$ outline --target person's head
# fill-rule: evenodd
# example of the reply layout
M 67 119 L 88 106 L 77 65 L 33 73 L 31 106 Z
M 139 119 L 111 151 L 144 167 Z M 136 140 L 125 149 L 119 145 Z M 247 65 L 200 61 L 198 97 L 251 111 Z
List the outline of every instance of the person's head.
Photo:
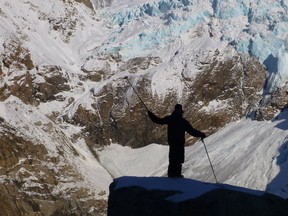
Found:
M 182 116 L 184 112 L 182 108 L 182 105 L 180 104 L 176 104 L 175 107 L 174 111 L 177 115 L 178 114 Z

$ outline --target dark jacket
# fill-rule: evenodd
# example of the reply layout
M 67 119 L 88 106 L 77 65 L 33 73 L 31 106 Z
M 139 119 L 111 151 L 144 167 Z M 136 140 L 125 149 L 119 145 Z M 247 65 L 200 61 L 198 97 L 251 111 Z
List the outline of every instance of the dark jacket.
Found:
M 184 161 L 184 154 L 185 136 L 185 132 L 186 132 L 195 137 L 199 137 L 204 138 L 206 137 L 205 134 L 193 128 L 189 122 L 181 116 L 183 115 L 174 111 L 171 115 L 161 118 L 157 117 L 156 115 L 149 111 L 148 112 L 149 117 L 152 121 L 158 124 L 167 124 L 168 126 L 167 133 L 169 146 L 170 146 L 169 156 L 170 160 L 176 160 L 181 162 L 182 164 Z

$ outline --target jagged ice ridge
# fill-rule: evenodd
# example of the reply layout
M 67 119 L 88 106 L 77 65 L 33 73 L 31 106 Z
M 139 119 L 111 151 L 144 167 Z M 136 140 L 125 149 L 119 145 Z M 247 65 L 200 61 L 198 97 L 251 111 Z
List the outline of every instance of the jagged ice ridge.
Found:
M 270 77 L 267 86 L 267 91 L 272 91 L 281 86 L 288 78 L 287 65 L 288 41 L 287 43 L 288 29 L 288 20 L 287 16 L 288 4 L 288 0 L 276 1 L 228 0 L 224 1 L 212 0 L 197 1 L 191 0 L 175 1 L 161 0 L 142 4 L 118 10 L 116 6 L 102 12 L 111 18 L 109 24 L 114 28 L 114 35 L 110 36 L 110 41 L 102 49 L 109 53 L 118 52 L 126 59 L 145 54 L 149 51 L 156 49 L 167 43 L 174 43 L 180 37 L 189 33 L 189 31 L 202 26 L 202 37 L 209 35 L 214 37 L 214 39 L 233 46 L 238 52 L 251 54 L 257 58 L 266 66 Z M 121 40 L 121 33 L 129 30 L 136 21 L 139 25 L 139 20 L 143 22 L 142 28 L 139 28 L 137 33 L 128 38 Z M 155 32 L 155 27 L 150 21 L 152 18 L 158 20 L 159 28 Z

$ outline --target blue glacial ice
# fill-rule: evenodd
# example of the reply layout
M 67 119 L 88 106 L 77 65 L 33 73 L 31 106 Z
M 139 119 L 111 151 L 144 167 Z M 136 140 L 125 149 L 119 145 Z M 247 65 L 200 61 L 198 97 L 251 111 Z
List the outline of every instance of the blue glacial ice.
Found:
M 233 45 L 238 52 L 247 53 L 256 57 L 266 66 L 270 79 L 268 82 L 267 91 L 273 91 L 283 84 L 288 78 L 288 63 L 286 63 L 288 52 L 288 0 L 269 1 L 255 0 L 172 0 L 162 0 L 148 3 L 132 8 L 121 10 L 114 13 L 111 17 L 110 24 L 114 26 L 115 34 L 108 44 L 102 48 L 107 52 L 119 52 L 125 60 L 138 56 L 148 51 L 172 42 L 184 33 L 200 25 L 205 26 L 209 26 L 212 19 L 217 19 L 220 24 L 216 30 L 222 34 L 221 40 Z M 163 22 L 162 28 L 155 30 L 147 24 L 146 28 L 124 41 L 118 43 L 117 39 L 117 35 L 130 26 L 134 21 L 144 20 L 153 17 L 159 22 Z M 201 9 L 194 10 L 194 6 L 197 7 L 197 4 L 203 4 L 203 2 L 208 5 Z M 233 32 L 240 32 L 244 33 L 239 35 L 233 35 Z M 242 22 L 245 20 L 244 24 L 238 22 Z
M 127 9 L 116 12 L 111 18 L 110 25 L 114 26 L 115 35 L 119 34 L 127 28 L 131 26 L 135 20 L 139 21 L 141 18 L 145 23 L 147 17 L 154 17 L 160 24 L 162 27 L 156 30 L 152 28 L 147 24 L 142 30 L 131 36 L 127 40 L 119 42 L 117 40 L 117 36 L 111 37 L 109 43 L 100 48 L 102 52 L 104 48 L 106 52 L 113 52 L 118 49 L 122 57 L 125 60 L 138 56 L 140 56 L 146 51 L 152 50 L 158 47 L 172 42 L 185 32 L 186 32 L 204 22 L 208 22 L 213 14 L 208 10 L 200 11 L 195 13 L 188 7 L 193 5 L 193 1 L 185 0 L 178 1 L 178 0 L 162 0 L 158 2 L 148 3 L 131 9 Z M 186 16 L 188 12 L 189 16 Z
M 162 0 L 158 2 L 157 1 L 153 2 L 146 3 L 140 6 L 135 7 L 118 11 L 114 14 L 112 20 L 111 19 L 111 24 L 121 26 L 145 16 L 145 15 L 150 16 L 160 16 L 169 12 L 170 12 L 175 9 L 183 9 L 183 10 L 191 4 L 190 0 L 179 0 L 181 1 L 173 0 Z
M 247 7 L 247 5 L 243 3 L 243 0 L 211 0 L 212 7 L 214 11 L 214 15 L 219 18 L 225 20 L 236 17 L 241 16 L 247 16 L 249 11 L 249 7 Z
M 271 4 L 263 1 L 258 1 L 257 4 L 249 8 L 248 18 L 249 26 L 246 32 L 249 35 L 245 39 L 240 37 L 234 39 L 235 49 L 240 52 L 248 53 L 258 58 L 266 67 L 268 72 L 269 72 L 267 90 L 271 92 L 275 90 L 279 87 L 284 84 L 288 77 L 288 64 L 286 55 L 288 54 L 288 44 L 287 42 L 288 30 L 287 9 L 288 1 L 273 1 Z

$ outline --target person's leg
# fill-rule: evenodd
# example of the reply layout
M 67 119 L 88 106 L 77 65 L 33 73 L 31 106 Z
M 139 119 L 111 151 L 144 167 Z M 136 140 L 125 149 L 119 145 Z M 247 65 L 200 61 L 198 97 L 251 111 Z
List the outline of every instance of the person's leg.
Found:
M 175 164 L 171 162 L 169 162 L 168 169 L 168 177 L 176 177 L 176 171 Z
M 182 149 L 181 144 L 179 149 L 179 145 L 171 145 L 171 143 L 168 144 L 170 145 L 169 152 L 169 158 L 168 173 L 168 177 L 183 177 L 181 174 L 182 166 L 183 161 L 184 163 L 184 143 Z
M 171 162 L 169 162 L 168 169 L 168 177 L 174 177 L 173 174 L 173 164 L 172 166 Z
M 173 162 L 170 161 L 168 167 L 168 177 L 184 177 L 181 174 L 182 164 L 178 162 L 177 163 Z
M 181 163 L 177 163 L 176 165 L 175 163 L 175 171 L 176 177 L 183 177 L 183 175 L 181 173 L 182 168 L 182 164 Z

